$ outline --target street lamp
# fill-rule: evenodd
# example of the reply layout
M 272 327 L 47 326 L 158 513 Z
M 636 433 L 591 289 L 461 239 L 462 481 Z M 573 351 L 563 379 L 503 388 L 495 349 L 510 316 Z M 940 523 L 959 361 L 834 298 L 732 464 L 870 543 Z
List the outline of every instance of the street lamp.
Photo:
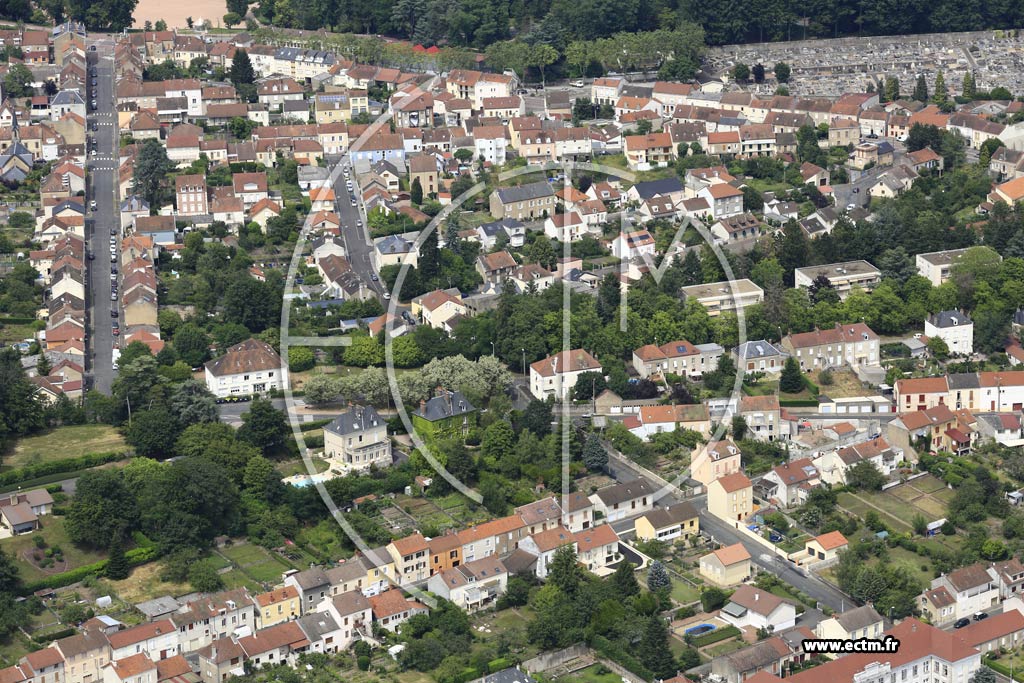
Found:
M 525 348 L 522 348 L 522 368 L 525 376 L 526 373 L 527 375 L 526 371 L 525 350 Z
M 492 356 L 496 356 L 495 349 L 495 342 L 492 340 L 490 343 L 492 347 Z

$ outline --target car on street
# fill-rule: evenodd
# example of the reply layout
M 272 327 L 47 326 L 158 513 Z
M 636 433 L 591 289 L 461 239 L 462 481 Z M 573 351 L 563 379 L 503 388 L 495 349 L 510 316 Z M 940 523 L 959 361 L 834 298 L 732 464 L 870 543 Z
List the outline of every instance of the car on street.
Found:
M 983 612 L 978 612 L 973 615 L 974 621 L 981 621 L 988 618 L 990 614 Z
M 581 80 L 575 80 L 570 83 L 571 86 L 577 88 L 581 88 L 585 86 L 585 81 Z
M 87 255 L 88 260 L 94 260 L 95 258 L 95 254 L 91 252 L 90 251 Z
M 120 333 L 120 332 L 119 328 L 116 328 L 116 327 L 112 329 L 112 333 L 114 336 L 118 336 Z
M 96 111 L 98 107 L 97 101 L 92 99 L 91 104 L 91 110 Z
M 111 308 L 111 317 L 116 318 L 119 316 L 119 315 L 118 311 L 116 307 Z
M 970 625 L 971 621 L 969 618 L 962 618 L 958 620 L 953 623 L 954 629 L 960 629 Z
M 116 237 L 116 228 L 111 228 L 110 231 L 110 235 Z
M 91 45 L 89 50 L 94 52 L 96 51 L 96 47 L 95 45 Z
M 98 130 L 98 126 L 97 122 L 93 121 L 91 125 L 91 129 L 92 131 L 96 131 Z
M 90 206 L 91 210 L 95 211 L 97 207 L 97 203 L 95 199 L 90 201 Z
M 117 299 L 117 294 L 116 292 L 112 292 L 111 295 L 111 299 L 112 301 L 116 301 Z
M 350 202 L 351 206 L 355 207 L 357 204 L 356 199 L 354 198 L 352 198 Z
M 118 272 L 118 270 L 115 265 L 111 267 L 111 273 L 113 274 L 117 274 Z
M 379 281 L 379 277 L 378 275 L 374 273 L 375 274 L 371 274 L 371 280 L 375 282 Z
M 388 300 L 392 299 L 391 298 L 391 294 L 388 292 L 384 292 L 383 295 L 383 299 Z

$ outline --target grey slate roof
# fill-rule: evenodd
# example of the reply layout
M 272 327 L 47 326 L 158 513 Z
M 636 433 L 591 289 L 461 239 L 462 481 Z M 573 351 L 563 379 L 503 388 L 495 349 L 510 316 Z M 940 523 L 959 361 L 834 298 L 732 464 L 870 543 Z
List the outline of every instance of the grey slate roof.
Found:
M 756 341 L 748 341 L 739 346 L 736 351 L 737 357 L 743 360 L 747 360 L 772 357 L 779 357 L 788 355 L 780 348 L 765 340 L 760 340 Z
M 327 431 L 342 436 L 359 432 L 385 423 L 372 406 L 355 406 L 353 409 L 339 415 L 330 423 L 323 428 Z
M 688 502 L 684 501 L 666 508 L 656 508 L 644 515 L 650 524 L 656 529 L 661 529 L 678 524 L 684 521 L 698 517 L 698 512 L 694 506 Z
M 950 328 L 960 325 L 969 325 L 974 322 L 965 314 L 959 311 L 953 310 L 946 310 L 929 316 L 929 322 L 933 325 L 939 328 Z
M 526 672 L 514 667 L 509 668 L 487 675 L 483 678 L 483 683 L 535 683 L 535 680 Z
M 297 620 L 297 624 L 310 642 L 318 641 L 325 635 L 339 629 L 338 625 L 331 614 L 327 612 L 314 612 L 301 617 Z
M 330 585 L 330 581 L 323 569 L 315 567 L 310 569 L 299 572 L 292 576 L 302 591 L 308 591 L 323 586 Z
M 848 633 L 854 631 L 862 629 L 872 624 L 877 623 L 883 619 L 871 605 L 865 605 L 847 611 L 840 614 L 835 617 L 840 624 Z
M 645 479 L 639 479 L 629 482 L 622 482 L 599 490 L 594 494 L 606 505 L 613 505 L 636 499 L 645 496 L 653 495 L 654 489 L 649 485 Z
M 475 411 L 476 409 L 461 392 L 447 392 L 442 396 L 434 396 L 413 413 L 432 422 L 455 416 L 467 414 Z
M 682 192 L 683 188 L 679 179 L 675 177 L 637 183 L 633 186 L 641 199 L 649 199 L 654 197 L 660 195 Z
M 519 186 L 500 188 L 496 190 L 499 200 L 504 204 L 533 200 L 545 197 L 553 196 L 554 192 L 548 182 L 544 181 L 537 181 L 539 182 L 530 183 Z
M 377 242 L 376 247 L 377 251 L 382 254 L 404 254 L 409 253 L 412 249 L 412 243 L 397 235 L 390 235 Z

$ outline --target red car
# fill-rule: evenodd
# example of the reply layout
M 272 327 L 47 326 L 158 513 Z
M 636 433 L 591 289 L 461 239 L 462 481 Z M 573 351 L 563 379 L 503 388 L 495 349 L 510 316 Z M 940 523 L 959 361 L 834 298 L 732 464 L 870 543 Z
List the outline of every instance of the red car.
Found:
M 112 333 L 114 336 L 118 336 L 120 333 L 119 329 L 117 328 L 113 328 Z

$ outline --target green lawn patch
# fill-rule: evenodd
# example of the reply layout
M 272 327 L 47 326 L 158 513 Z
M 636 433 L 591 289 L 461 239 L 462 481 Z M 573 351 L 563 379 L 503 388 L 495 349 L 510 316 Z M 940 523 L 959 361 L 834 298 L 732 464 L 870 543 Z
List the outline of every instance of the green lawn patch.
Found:
M 106 559 L 103 553 L 79 548 L 73 545 L 67 535 L 62 517 L 50 515 L 43 517 L 43 528 L 33 534 L 27 534 L 8 539 L 0 540 L 0 546 L 8 555 L 13 557 L 23 581 L 31 582 Z M 37 550 L 33 537 L 36 533 L 44 538 L 47 548 L 59 547 L 63 554 L 64 562 L 55 564 L 47 569 L 38 565 L 32 557 L 36 552 L 45 557 L 45 550 Z
M 76 425 L 56 428 L 45 433 L 30 437 L 19 439 L 11 450 L 3 456 L 2 462 L 5 469 L 80 456 L 91 453 L 121 452 L 127 450 L 127 446 L 123 438 L 115 428 L 107 425 Z
M 596 664 L 559 679 L 568 683 L 621 683 L 621 676 L 609 670 L 606 666 L 600 664 Z
M 712 659 L 741 649 L 747 646 L 747 643 L 740 639 L 725 642 L 708 648 L 702 653 Z
M 225 547 L 219 551 L 237 566 L 244 567 L 247 565 L 260 563 L 270 559 L 270 554 L 265 548 L 248 543 L 241 543 Z
M 267 561 L 245 567 L 243 571 L 254 580 L 259 582 L 276 583 L 282 581 L 282 574 L 286 571 L 292 568 L 280 561 L 272 558 Z
M 700 590 L 686 582 L 673 578 L 672 583 L 671 597 L 678 603 L 683 605 L 690 604 L 700 599 Z

